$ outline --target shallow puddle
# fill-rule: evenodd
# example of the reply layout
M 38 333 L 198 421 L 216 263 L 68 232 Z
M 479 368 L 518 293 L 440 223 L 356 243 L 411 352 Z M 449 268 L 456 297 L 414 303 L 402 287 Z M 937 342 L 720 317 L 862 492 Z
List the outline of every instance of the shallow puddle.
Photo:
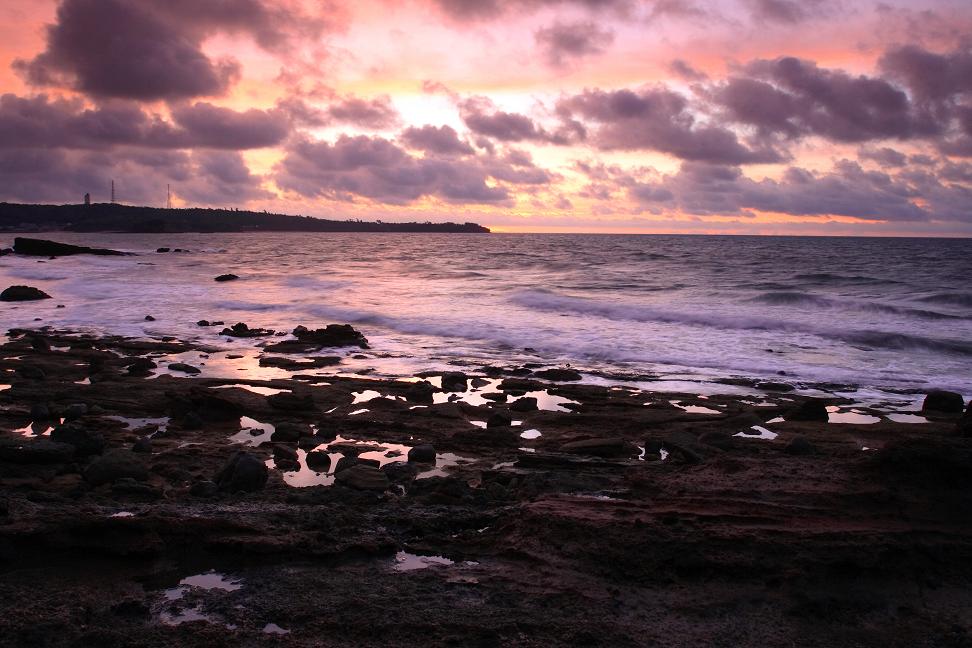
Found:
M 232 443 L 239 443 L 253 447 L 258 447 L 262 444 L 270 441 L 275 428 L 272 424 L 261 422 L 249 417 L 244 416 L 240 418 L 240 424 L 241 430 L 228 438 Z
M 756 425 L 749 428 L 755 432 L 742 431 L 732 436 L 749 439 L 772 440 L 777 438 L 778 434 L 769 430 L 764 427 Z
M 423 556 L 402 551 L 395 555 L 395 562 L 391 568 L 395 571 L 404 572 L 424 569 L 432 567 L 447 566 L 453 565 L 455 562 L 442 556 Z
M 715 415 L 722 414 L 721 411 L 702 406 L 692 405 L 682 405 L 680 401 L 673 401 L 668 402 L 678 408 L 683 410 L 688 413 L 697 414 L 704 414 Z
M 520 437 L 524 439 L 531 440 L 539 438 L 543 434 L 538 430 L 534 429 L 530 429 L 525 431 L 520 434 Z
M 856 410 L 852 410 L 841 412 L 837 406 L 827 406 L 828 416 L 828 422 L 831 423 L 864 425 L 880 423 L 880 417 L 870 415 Z
M 919 415 L 904 413 L 892 413 L 885 416 L 893 422 L 915 424 L 921 424 L 930 422 L 924 417 Z

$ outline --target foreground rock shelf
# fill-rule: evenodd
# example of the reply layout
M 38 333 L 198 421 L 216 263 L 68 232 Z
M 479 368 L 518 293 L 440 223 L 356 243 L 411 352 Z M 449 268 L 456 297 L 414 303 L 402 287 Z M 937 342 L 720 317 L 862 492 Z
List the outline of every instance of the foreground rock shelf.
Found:
M 44 331 L 13 333 L 0 350 L 0 444 L 0 645 L 76 646 L 281 645 L 897 646 L 967 646 L 972 600 L 972 414 L 957 407 L 954 396 L 933 395 L 919 423 L 900 423 L 872 411 L 873 424 L 828 423 L 854 403 L 770 390 L 758 398 L 672 394 L 582 384 L 563 372 L 516 378 L 500 370 L 440 373 L 394 381 L 338 376 L 340 354 L 321 364 L 295 358 L 290 379 L 220 378 L 167 368 L 190 352 L 205 361 L 217 352 L 176 340 L 148 341 Z M 300 329 L 296 341 L 319 347 L 326 331 Z M 366 345 L 348 329 L 329 329 L 358 351 Z

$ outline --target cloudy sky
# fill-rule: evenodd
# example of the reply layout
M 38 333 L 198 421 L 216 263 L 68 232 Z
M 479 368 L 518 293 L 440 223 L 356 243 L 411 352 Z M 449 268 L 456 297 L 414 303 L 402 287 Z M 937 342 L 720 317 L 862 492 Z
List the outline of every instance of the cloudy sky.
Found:
M 0 200 L 57 203 L 107 200 L 112 178 L 121 202 L 163 206 L 169 184 L 177 205 L 237 207 L 338 218 L 477 221 L 507 231 L 565 231 L 972 235 L 972 3 L 962 0 L 466 0 L 4 0 L 0 5 Z

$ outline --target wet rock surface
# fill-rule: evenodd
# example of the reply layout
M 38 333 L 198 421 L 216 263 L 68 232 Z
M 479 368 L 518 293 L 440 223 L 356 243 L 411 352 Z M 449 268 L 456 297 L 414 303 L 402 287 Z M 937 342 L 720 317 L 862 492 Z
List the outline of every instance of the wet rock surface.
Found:
M 761 392 L 758 397 L 676 394 L 498 376 L 490 381 L 471 369 L 447 381 L 413 382 L 330 375 L 324 381 L 227 379 L 154 371 L 195 348 L 187 343 L 14 331 L 0 347 L 0 374 L 11 387 L 0 392 L 0 645 L 5 646 L 386 646 L 969 646 L 972 600 L 972 440 L 957 433 L 970 414 L 941 412 L 920 426 L 887 419 L 865 426 L 827 423 L 827 406 L 852 407 L 840 398 L 817 401 L 791 392 Z M 548 409 L 552 394 L 578 404 L 564 411 Z M 44 378 L 23 375 L 29 366 Z
M 46 292 L 34 287 L 23 285 L 15 285 L 7 288 L 0 292 L 0 301 L 8 302 L 29 301 L 34 301 L 52 298 Z

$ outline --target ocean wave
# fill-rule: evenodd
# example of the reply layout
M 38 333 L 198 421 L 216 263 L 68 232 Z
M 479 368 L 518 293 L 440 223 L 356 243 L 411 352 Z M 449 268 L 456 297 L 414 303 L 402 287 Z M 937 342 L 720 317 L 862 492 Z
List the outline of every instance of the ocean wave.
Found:
M 972 293 L 966 292 L 941 292 L 917 299 L 917 301 L 953 306 L 958 306 L 968 308 L 972 308 Z
M 972 343 L 893 332 L 866 330 L 857 331 L 818 326 L 802 322 L 762 317 L 671 311 L 648 306 L 602 302 L 584 298 L 562 295 L 543 290 L 532 290 L 515 293 L 509 300 L 515 304 L 540 311 L 565 312 L 602 317 L 606 319 L 690 325 L 713 328 L 809 334 L 836 341 L 892 349 L 921 349 L 972 356 Z
M 215 308 L 229 310 L 258 312 L 281 311 L 291 310 L 292 306 L 288 304 L 280 304 L 270 303 L 226 300 L 217 302 L 213 305 Z
M 846 285 L 851 284 L 862 285 L 885 284 L 900 284 L 901 282 L 892 279 L 871 277 L 864 275 L 843 275 L 832 273 L 819 272 L 815 273 L 800 273 L 793 276 L 794 280 L 821 285 Z
M 933 320 L 968 319 L 961 316 L 923 309 L 918 309 L 873 302 L 854 300 L 838 300 L 797 291 L 772 291 L 751 298 L 746 301 L 770 305 L 810 307 L 877 313 Z

